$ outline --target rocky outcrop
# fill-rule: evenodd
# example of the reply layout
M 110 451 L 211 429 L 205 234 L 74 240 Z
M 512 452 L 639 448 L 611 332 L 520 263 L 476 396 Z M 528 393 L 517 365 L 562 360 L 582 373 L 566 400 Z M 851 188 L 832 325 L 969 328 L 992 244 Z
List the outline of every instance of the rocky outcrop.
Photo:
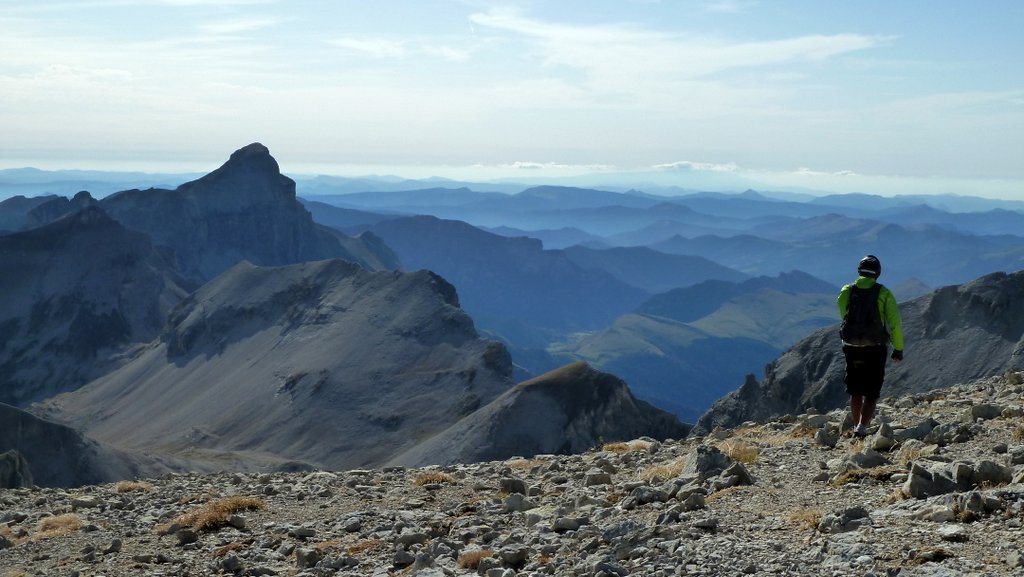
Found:
M 378 465 L 442 430 L 512 387 L 510 357 L 500 344 L 479 338 L 471 319 L 459 308 L 455 288 L 433 273 L 370 272 L 348 261 L 328 260 L 281 267 L 257 267 L 248 263 L 239 264 L 193 293 L 172 312 L 162 336 L 127 365 L 36 410 L 82 429 L 96 439 L 129 449 L 187 457 L 199 469 L 307 466 L 338 468 Z
M 673 415 L 634 398 L 626 384 L 615 376 L 595 370 L 585 363 L 577 362 L 518 385 L 488 405 L 461 420 L 449 429 L 392 460 L 392 464 L 408 465 L 443 464 L 488 460 L 541 453 L 577 453 L 604 442 L 628 440 L 643 436 L 665 439 L 685 436 L 689 429 Z
M 178 275 L 167 252 L 155 249 L 144 234 L 127 230 L 94 205 L 45 226 L 0 237 L 0 359 L 0 402 L 21 406 L 77 387 L 118 365 L 128 349 L 141 342 L 149 342 L 159 334 L 168 311 L 193 288 Z
M 332 258 L 343 258 L 371 268 L 384 264 L 397 267 L 388 254 L 377 253 L 371 243 L 360 248 L 375 256 L 371 259 L 359 256 L 358 251 L 347 250 L 338 239 L 339 234 L 314 224 L 309 213 L 295 197 L 295 181 L 281 174 L 278 164 L 263 144 L 254 143 L 235 151 L 221 167 L 199 179 L 184 184 L 173 190 L 157 189 L 123 191 L 102 199 L 101 204 L 112 216 L 127 227 L 147 233 L 158 244 L 172 247 L 175 251 L 178 265 L 183 274 L 201 281 L 208 281 L 244 259 L 258 265 L 274 266 Z
M 1013 273 L 994 273 L 962 285 L 945 287 L 900 305 L 904 328 L 906 355 L 902 363 L 888 366 L 883 397 L 923 392 L 952 382 L 960 382 L 1024 368 L 1024 270 Z M 767 366 L 764 378 L 758 381 L 752 376 L 738 389 L 719 400 L 698 422 L 695 428 L 698 432 L 707 432 L 718 426 L 734 426 L 748 420 L 762 420 L 778 415 L 815 409 L 825 411 L 844 405 L 848 400 L 843 383 L 845 364 L 838 335 L 838 324 L 814 332 Z
M 177 475 L 68 490 L 30 489 L 0 491 L 0 566 L 18 575 L 102 574 L 108 577 L 144 575 L 294 575 L 351 577 L 413 575 L 420 577 L 543 576 L 789 575 L 807 577 L 886 575 L 905 577 L 1018 577 L 1024 569 L 1024 549 L 1020 537 L 1024 507 L 1024 449 L 1019 435 L 1024 395 L 1019 373 L 895 399 L 882 405 L 868 440 L 837 436 L 833 445 L 819 443 L 816 431 L 828 433 L 845 422 L 847 412 L 809 413 L 662 443 L 644 438 L 594 447 L 575 455 L 526 455 L 509 459 L 435 467 Z M 932 495 L 917 491 L 922 480 L 948 475 L 951 482 Z M 875 445 L 882 438 L 894 442 L 887 449 Z
M 17 450 L 12 449 L 0 454 L 0 489 L 18 488 L 25 487 L 32 487 L 33 485 L 31 473 L 27 461 Z

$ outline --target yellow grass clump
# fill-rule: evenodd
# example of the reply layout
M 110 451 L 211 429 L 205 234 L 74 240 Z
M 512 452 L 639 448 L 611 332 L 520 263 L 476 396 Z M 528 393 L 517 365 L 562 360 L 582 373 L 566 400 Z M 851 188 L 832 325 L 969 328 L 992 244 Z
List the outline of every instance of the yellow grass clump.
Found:
M 121 481 L 116 484 L 115 489 L 116 493 L 141 492 L 150 492 L 154 491 L 155 487 L 153 484 L 147 482 L 137 481 Z
M 677 460 L 669 463 L 649 467 L 640 472 L 639 476 L 639 480 L 664 482 L 679 476 L 684 468 L 684 460 Z
M 226 526 L 231 515 L 244 510 L 260 510 L 266 507 L 266 502 L 257 497 L 237 496 L 232 496 L 209 502 L 198 508 L 178 516 L 168 523 L 157 528 L 159 533 L 165 533 L 175 527 L 188 528 L 197 531 L 211 531 Z
M 44 539 L 63 536 L 70 534 L 80 529 L 82 525 L 81 521 L 77 515 L 71 514 L 62 514 L 41 519 L 36 525 L 34 539 Z
M 510 468 L 517 469 L 531 469 L 535 467 L 546 465 L 547 461 L 540 459 L 514 459 L 507 463 Z
M 385 541 L 381 539 L 369 539 L 352 545 L 347 548 L 348 555 L 357 555 L 364 552 L 384 545 Z
M 417 486 L 421 486 L 431 484 L 443 484 L 445 483 L 452 484 L 456 483 L 456 479 L 451 475 L 447 473 L 439 471 L 428 471 L 418 475 L 414 480 L 414 484 Z
M 477 550 L 465 553 L 459 556 L 457 563 L 460 568 L 470 569 L 474 570 L 478 568 L 482 559 L 495 556 L 492 550 Z
M 1024 423 L 1016 426 L 1012 434 L 1013 440 L 1019 442 L 1024 441 Z
M 720 450 L 734 460 L 746 464 L 751 464 L 757 462 L 760 452 L 759 448 L 743 441 L 736 439 L 728 439 L 717 446 Z
M 616 453 L 625 453 L 646 450 L 651 446 L 651 443 L 647 441 L 637 440 L 627 442 L 623 442 L 607 443 L 602 446 L 602 451 Z
M 809 529 L 813 531 L 817 529 L 823 514 L 821 510 L 817 509 L 800 509 L 792 512 L 788 516 L 788 520 L 799 525 L 801 528 Z
M 750 486 L 739 485 L 726 488 L 716 492 L 712 493 L 705 498 L 706 503 L 710 503 L 727 497 L 734 494 L 747 490 Z

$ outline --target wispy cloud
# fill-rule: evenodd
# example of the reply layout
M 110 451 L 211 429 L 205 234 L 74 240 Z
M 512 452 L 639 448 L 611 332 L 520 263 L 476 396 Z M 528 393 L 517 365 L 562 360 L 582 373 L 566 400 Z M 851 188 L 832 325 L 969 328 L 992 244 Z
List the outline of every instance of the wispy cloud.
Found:
M 615 170 L 615 166 L 604 164 L 589 164 L 585 165 L 545 162 L 518 161 L 516 162 L 498 165 L 499 168 L 504 168 L 517 170 L 536 171 L 556 171 L 563 172 L 567 171 L 584 172 L 599 172 Z
M 719 0 L 705 5 L 705 10 L 709 12 L 732 13 L 739 13 L 751 9 L 759 3 L 755 0 Z
M 378 38 L 350 38 L 339 38 L 328 40 L 327 43 L 334 46 L 373 57 L 382 58 L 394 58 L 406 56 L 407 51 L 403 42 Z
M 697 171 L 720 172 L 736 172 L 741 169 L 736 163 L 725 163 L 725 164 L 701 162 L 696 162 L 685 160 L 671 163 L 655 165 L 651 167 L 656 170 L 669 171 L 690 170 Z
M 204 34 L 220 36 L 237 34 L 270 28 L 278 24 L 279 20 L 268 18 L 241 18 L 243 19 L 228 20 L 216 22 L 203 23 L 198 26 L 198 30 Z
M 508 9 L 471 14 L 471 22 L 481 31 L 504 36 L 505 41 L 522 43 L 520 62 L 534 62 L 535 67 L 516 70 L 517 77 L 546 77 L 571 86 L 580 92 L 581 99 L 565 102 L 567 108 L 594 107 L 641 110 L 678 117 L 702 117 L 743 114 L 760 115 L 775 106 L 796 89 L 794 78 L 801 79 L 833 58 L 881 46 L 891 40 L 887 37 L 856 34 L 806 35 L 759 41 L 737 41 L 690 32 L 667 32 L 624 23 L 598 25 L 560 24 L 529 18 Z
M 387 59 L 406 58 L 424 56 L 449 61 L 465 61 L 471 56 L 467 50 L 424 40 L 396 40 L 379 37 L 343 37 L 327 40 L 328 44 L 356 53 L 374 58 Z
M 889 38 L 856 34 L 812 35 L 757 42 L 734 42 L 706 36 L 673 34 L 622 24 L 598 25 L 576 25 L 554 24 L 527 18 L 506 10 L 493 10 L 489 12 L 473 14 L 470 18 L 477 25 L 512 33 L 533 41 L 538 54 L 547 65 L 563 65 L 582 69 L 596 78 L 642 77 L 653 73 L 678 78 L 696 78 L 736 68 L 747 68 L 798 61 L 820 60 L 881 45 Z

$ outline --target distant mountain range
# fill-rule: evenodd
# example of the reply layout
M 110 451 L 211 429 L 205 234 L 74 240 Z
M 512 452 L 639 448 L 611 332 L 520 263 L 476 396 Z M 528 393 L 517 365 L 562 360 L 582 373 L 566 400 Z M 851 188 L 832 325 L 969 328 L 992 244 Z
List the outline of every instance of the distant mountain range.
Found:
M 792 344 L 819 327 L 834 323 L 837 317 L 835 297 L 839 289 L 803 273 L 791 272 L 774 278 L 760 277 L 742 282 L 710 281 L 656 295 L 643 303 L 632 313 L 620 317 L 610 326 L 579 341 L 558 347 L 555 356 L 584 360 L 629 382 L 639 397 L 671 411 L 692 423 L 715 401 L 735 386 L 727 383 L 740 381 L 749 372 L 764 366 Z
M 418 462 L 438 461 L 450 446 L 423 443 L 483 409 L 500 420 L 538 397 L 490 406 L 512 388 L 512 362 L 503 344 L 481 338 L 461 307 L 455 287 L 432 271 L 398 272 L 396 252 L 371 231 L 352 236 L 314 223 L 265 147 L 255 143 L 235 152 L 219 170 L 174 189 L 126 190 L 97 200 L 87 192 L 32 200 L 17 197 L 0 204 L 0 217 L 16 231 L 0 234 L 1 282 L 6 298 L 0 307 L 0 390 L 13 405 L 3 405 L 0 451 L 26 475 L 31 468 L 38 483 L 72 485 L 178 470 L 343 468 L 382 465 L 400 454 L 415 455 Z M 688 429 L 673 415 L 636 400 L 622 381 L 579 364 L 548 387 L 530 387 L 558 399 L 586 398 L 593 383 L 612 383 L 587 407 L 555 403 L 548 413 L 578 437 L 551 450 L 578 450 L 597 439 L 614 440 L 616 435 L 684 435 Z M 523 249 L 545 267 L 533 282 L 572 280 L 565 270 L 578 270 L 596 286 L 616 286 L 622 295 L 644 295 L 603 272 L 587 273 L 561 256 L 543 254 L 536 240 L 514 241 L 477 230 L 495 242 L 495 254 Z M 498 428 L 475 434 L 478 442 L 500 452 L 523 450 L 511 428 Z M 59 457 L 38 447 L 42 437 L 60 438 L 67 453 Z M 593 420 L 598 415 L 618 415 L 619 420 Z M 557 440 L 553 433 L 538 440 L 546 445 Z M 578 322 L 564 312 L 560 322 Z
M 36 432 L 0 427 L 0 453 L 13 448 L 12 464 L 55 458 L 31 449 L 42 434 L 65 435 L 76 453 L 100 455 L 78 477 L 95 479 L 184 469 L 289 469 L 419 464 L 498 458 L 531 451 L 575 451 L 612 436 L 680 436 L 690 429 L 678 416 L 706 431 L 721 423 L 804 408 L 839 406 L 835 295 L 867 252 L 882 258 L 882 280 L 905 304 L 908 361 L 891 373 L 892 390 L 918 390 L 1020 365 L 1017 280 L 1024 261 L 1023 204 L 964 197 L 881 198 L 857 194 L 819 198 L 796 194 L 687 192 L 664 187 L 591 189 L 557 186 L 483 185 L 440 180 L 287 178 L 265 146 L 255 143 L 237 150 L 219 169 L 175 185 L 133 185 L 126 189 L 8 198 L 0 209 L 0 402 L 9 403 L 6 415 Z M 20 177 L 57 183 L 36 172 L 0 171 L 0 190 Z M 46 482 L 74 484 L 51 471 Z

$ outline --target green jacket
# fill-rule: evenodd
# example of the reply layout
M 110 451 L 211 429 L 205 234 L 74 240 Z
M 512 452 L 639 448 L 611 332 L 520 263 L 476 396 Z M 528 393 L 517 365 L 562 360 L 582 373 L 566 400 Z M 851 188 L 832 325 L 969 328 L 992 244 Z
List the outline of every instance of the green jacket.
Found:
M 888 288 L 883 285 L 879 291 L 878 305 L 880 316 L 890 335 L 891 342 L 895 350 L 903 350 L 904 346 L 901 317 L 895 297 Z M 848 284 L 842 288 L 837 298 L 837 303 L 841 320 L 846 317 L 849 300 L 849 295 L 852 284 Z M 859 276 L 855 282 L 857 287 L 863 289 L 871 288 L 876 282 L 874 278 Z

